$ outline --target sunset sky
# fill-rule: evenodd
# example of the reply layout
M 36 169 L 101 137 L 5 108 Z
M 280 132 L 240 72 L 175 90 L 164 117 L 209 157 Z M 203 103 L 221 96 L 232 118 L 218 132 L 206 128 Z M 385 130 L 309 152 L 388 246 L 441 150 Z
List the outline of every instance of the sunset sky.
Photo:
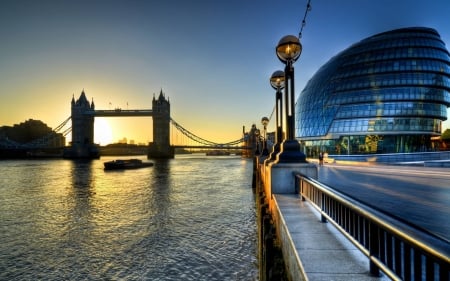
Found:
M 93 99 L 97 109 L 123 108 L 136 109 L 150 109 L 153 96 L 162 90 L 171 101 L 171 117 L 188 130 L 201 137 L 216 142 L 227 142 L 241 138 L 242 125 L 249 129 L 255 122 L 259 127 L 262 116 L 270 116 L 274 103 L 274 91 L 267 82 L 274 71 L 284 67 L 275 56 L 275 47 L 281 37 L 289 34 L 298 35 L 308 0 L 199 0 L 131 1 L 1 0 L 0 5 L 0 126 L 17 124 L 31 118 L 41 120 L 53 129 L 70 116 L 70 103 L 73 94 L 77 99 L 84 88 L 89 100 Z M 303 53 L 295 65 L 296 98 L 315 72 L 334 55 L 358 41 L 374 34 L 402 27 L 421 26 L 436 28 L 449 49 L 450 43 L 450 0 L 341 0 L 312 0 L 302 37 Z M 124 137 L 140 142 L 152 141 L 151 117 L 134 118 L 96 118 L 96 142 L 115 142 Z

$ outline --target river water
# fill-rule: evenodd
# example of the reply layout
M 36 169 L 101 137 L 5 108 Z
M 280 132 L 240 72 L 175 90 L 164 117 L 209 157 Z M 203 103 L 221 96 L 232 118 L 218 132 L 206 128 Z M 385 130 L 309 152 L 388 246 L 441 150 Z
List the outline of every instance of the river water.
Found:
M 103 171 L 103 162 L 113 159 L 109 157 L 91 161 L 49 160 L 0 160 L 0 280 L 258 280 L 256 249 L 256 229 L 254 199 L 251 186 L 252 162 L 238 157 L 210 157 L 194 154 L 179 156 L 172 160 L 156 161 L 154 167 L 124 171 Z

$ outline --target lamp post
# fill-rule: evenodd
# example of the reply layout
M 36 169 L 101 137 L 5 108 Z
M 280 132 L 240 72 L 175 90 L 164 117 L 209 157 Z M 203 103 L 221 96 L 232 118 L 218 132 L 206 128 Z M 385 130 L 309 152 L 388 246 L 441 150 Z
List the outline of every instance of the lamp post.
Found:
M 273 147 L 272 151 L 269 156 L 265 161 L 266 164 L 271 161 L 275 160 L 277 155 L 280 151 L 280 146 L 282 142 L 283 138 L 283 124 L 282 119 L 283 121 L 282 98 L 282 90 L 285 86 L 285 73 L 280 70 L 276 70 L 270 78 L 270 85 L 276 90 L 275 101 L 276 128 L 275 133 L 275 143 Z
M 269 154 L 267 147 L 267 126 L 269 122 L 269 119 L 266 117 L 262 117 L 261 122 L 261 123 L 263 126 L 263 148 L 261 156 L 268 156 Z
M 259 147 L 259 143 L 260 131 L 259 129 L 255 129 L 254 131 L 255 143 L 256 148 L 254 153 L 256 157 L 260 155 Z
M 284 141 L 281 145 L 280 152 L 277 156 L 277 162 L 306 162 L 306 157 L 300 150 L 300 144 L 295 138 L 295 111 L 294 70 L 293 63 L 299 58 L 302 51 L 302 45 L 301 45 L 298 37 L 291 35 L 287 35 L 280 40 L 276 48 L 277 57 L 285 64 L 285 93 L 284 97 L 285 109 L 285 116 L 286 124 L 285 128 L 286 134 Z

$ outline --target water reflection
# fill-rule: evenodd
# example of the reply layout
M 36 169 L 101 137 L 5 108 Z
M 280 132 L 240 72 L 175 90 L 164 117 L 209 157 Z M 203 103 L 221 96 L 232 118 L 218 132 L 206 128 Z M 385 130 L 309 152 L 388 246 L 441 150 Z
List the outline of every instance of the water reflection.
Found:
M 33 279 L 58 280 L 250 280 L 258 274 L 255 265 L 255 224 L 252 192 L 250 187 L 251 169 L 239 159 L 186 158 L 162 161 L 154 160 L 155 164 L 152 168 L 117 172 L 104 172 L 102 163 L 108 159 L 89 161 L 70 161 L 62 160 L 29 162 L 25 161 L 8 166 L 0 162 L 0 173 L 5 176 L 0 181 L 0 241 L 0 280 L 29 280 Z
M 71 219 L 71 224 L 74 228 L 78 226 L 85 227 L 92 219 L 91 213 L 92 211 L 91 201 L 94 194 L 95 194 L 93 182 L 93 176 L 92 171 L 93 165 L 92 161 L 81 161 L 70 161 L 71 166 L 70 170 L 70 174 L 72 186 L 69 190 L 68 202 L 71 207 L 69 211 Z
M 149 232 L 150 234 L 154 234 L 163 229 L 170 218 L 169 210 L 171 189 L 171 164 L 172 160 L 162 160 L 155 160 L 154 159 L 155 163 L 153 171 L 153 178 L 152 176 L 148 187 L 152 194 L 149 199 L 148 204 L 148 213 L 150 221 L 148 222 Z

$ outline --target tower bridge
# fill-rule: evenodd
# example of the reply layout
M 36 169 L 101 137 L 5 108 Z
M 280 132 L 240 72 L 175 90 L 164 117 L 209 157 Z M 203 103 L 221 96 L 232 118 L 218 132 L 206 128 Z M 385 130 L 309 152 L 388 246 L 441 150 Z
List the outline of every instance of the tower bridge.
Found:
M 244 133 L 243 138 L 230 142 L 221 144 L 207 140 L 197 136 L 181 126 L 170 117 L 170 103 L 161 90 L 158 97 L 153 97 L 151 109 L 122 109 L 118 108 L 111 110 L 101 110 L 95 109 L 95 105 L 93 101 L 89 102 L 83 89 L 80 96 L 76 101 L 74 96 L 71 101 L 72 139 L 71 146 L 65 148 L 63 155 L 66 158 L 98 158 L 100 154 L 98 147 L 94 142 L 94 121 L 95 117 L 152 117 L 153 121 L 153 142 L 149 143 L 148 152 L 149 158 L 173 158 L 175 148 L 200 148 L 241 149 L 250 149 L 255 140 L 250 141 L 249 134 Z M 170 133 L 170 124 L 180 133 L 195 143 L 187 145 L 171 145 Z

